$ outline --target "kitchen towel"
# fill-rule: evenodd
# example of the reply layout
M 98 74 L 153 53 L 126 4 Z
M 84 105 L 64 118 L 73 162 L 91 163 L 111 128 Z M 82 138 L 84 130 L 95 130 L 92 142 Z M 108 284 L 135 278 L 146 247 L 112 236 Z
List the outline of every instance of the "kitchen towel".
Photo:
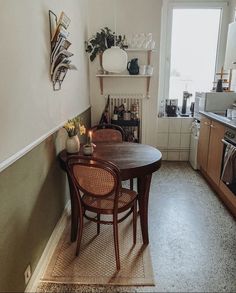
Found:
M 236 178 L 236 147 L 230 144 L 228 144 L 225 151 L 223 167 L 222 175 L 221 179 L 222 181 L 228 183 L 226 184 L 231 184 Z

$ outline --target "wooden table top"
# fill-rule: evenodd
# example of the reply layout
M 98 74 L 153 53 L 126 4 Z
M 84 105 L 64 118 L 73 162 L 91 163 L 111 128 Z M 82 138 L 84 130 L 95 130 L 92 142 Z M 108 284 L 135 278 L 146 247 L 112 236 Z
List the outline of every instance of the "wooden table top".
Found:
M 94 157 L 113 162 L 115 164 L 120 168 L 122 180 L 127 180 L 133 178 L 140 177 L 147 174 L 150 174 L 156 171 L 160 168 L 161 164 L 162 155 L 160 151 L 153 147 L 148 145 L 127 142 L 115 143 L 109 143 L 97 143 L 96 147 L 91 158 Z M 66 162 L 69 155 L 64 149 L 59 155 L 59 157 L 62 161 Z M 81 146 L 80 150 L 79 155 L 83 155 L 83 149 Z

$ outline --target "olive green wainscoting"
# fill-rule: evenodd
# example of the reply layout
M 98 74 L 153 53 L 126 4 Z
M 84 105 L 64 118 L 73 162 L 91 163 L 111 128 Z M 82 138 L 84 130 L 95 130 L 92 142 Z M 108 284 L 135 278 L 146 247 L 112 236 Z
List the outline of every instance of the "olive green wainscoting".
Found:
M 58 132 L 49 137 L 35 148 L 6 169 L 0 173 L 0 277 L 0 292 L 13 291 L 24 291 L 25 287 L 24 280 L 24 272 L 29 263 L 33 272 L 37 264 L 52 233 L 54 228 L 61 216 L 69 196 L 67 181 L 65 173 L 61 170 L 57 159 L 56 142 L 58 136 Z M 90 109 L 80 115 L 86 127 L 90 127 Z M 81 137 L 81 142 L 85 139 Z

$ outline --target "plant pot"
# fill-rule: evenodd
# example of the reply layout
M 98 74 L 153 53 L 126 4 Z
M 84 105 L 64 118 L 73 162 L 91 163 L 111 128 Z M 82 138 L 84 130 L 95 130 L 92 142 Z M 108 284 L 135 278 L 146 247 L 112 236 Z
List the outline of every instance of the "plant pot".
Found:
M 67 153 L 78 153 L 80 149 L 80 143 L 79 139 L 77 135 L 70 137 L 67 138 L 66 145 L 66 149 Z
M 93 149 L 94 151 L 92 144 L 87 144 L 83 146 L 83 154 L 86 155 L 92 155 L 93 153 Z

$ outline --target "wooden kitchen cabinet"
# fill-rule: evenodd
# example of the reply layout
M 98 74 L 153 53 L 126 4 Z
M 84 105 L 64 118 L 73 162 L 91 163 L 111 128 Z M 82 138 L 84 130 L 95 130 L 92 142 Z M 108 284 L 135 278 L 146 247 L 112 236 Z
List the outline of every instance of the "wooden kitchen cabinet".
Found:
M 224 146 L 221 140 L 224 138 L 225 130 L 225 126 L 221 123 L 212 119 L 203 116 L 201 119 L 199 139 L 198 150 L 198 163 L 201 172 L 206 179 L 212 187 L 216 192 L 220 198 L 235 217 L 236 217 L 236 197 L 234 193 L 229 189 L 225 183 L 220 180 L 221 174 L 223 155 Z
M 208 174 L 215 184 L 219 185 L 219 184 L 221 173 L 222 158 L 223 152 L 223 144 L 221 140 L 222 139 L 224 138 L 225 128 L 222 124 L 215 121 L 212 121 L 210 127 L 210 136 L 208 154 L 207 174 Z
M 221 140 L 224 136 L 225 126 L 220 123 L 205 117 L 201 119 L 200 130 L 198 149 L 198 163 L 202 171 L 206 173 L 207 176 L 218 186 L 220 181 L 221 169 L 223 149 L 223 145 Z

